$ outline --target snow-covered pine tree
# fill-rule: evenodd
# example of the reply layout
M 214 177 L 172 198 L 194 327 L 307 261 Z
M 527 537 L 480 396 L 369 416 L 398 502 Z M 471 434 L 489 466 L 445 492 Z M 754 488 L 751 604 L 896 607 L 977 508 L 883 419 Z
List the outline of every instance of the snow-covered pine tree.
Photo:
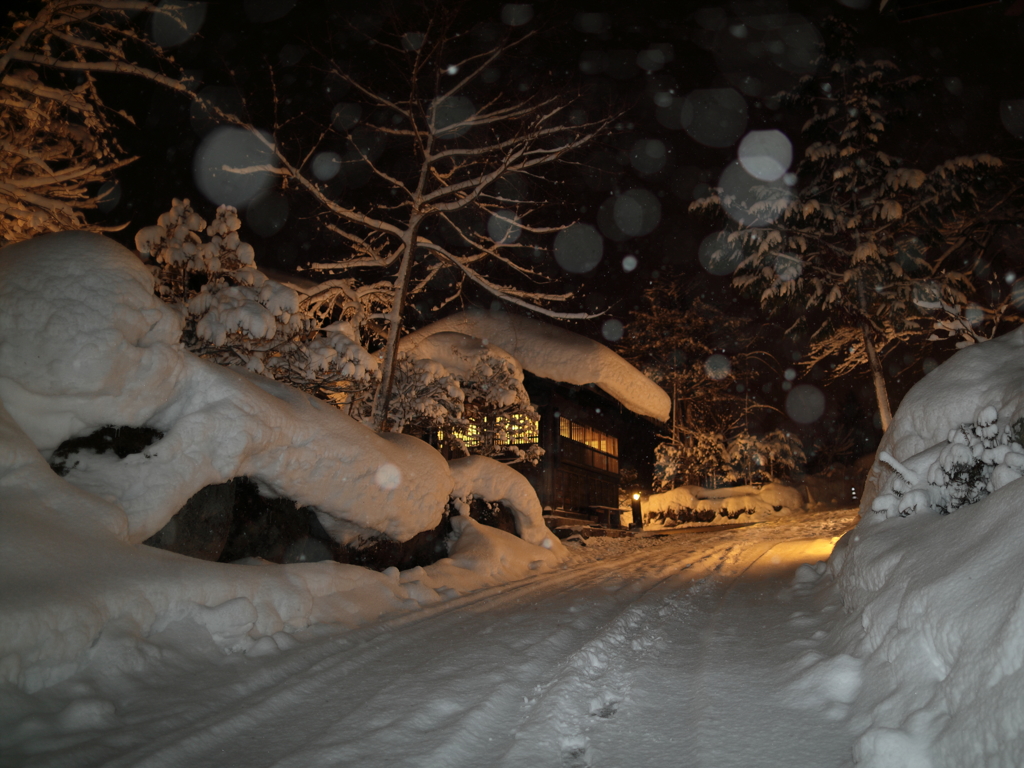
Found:
M 619 347 L 620 352 L 674 398 L 671 430 L 656 450 L 656 480 L 661 490 L 682 485 L 718 484 L 729 471 L 728 445 L 737 435 L 747 432 L 751 415 L 770 408 L 752 392 L 751 382 L 772 358 L 756 349 L 758 336 L 748 318 L 730 316 L 701 298 L 688 296 L 683 281 L 667 273 L 646 289 L 642 305 L 632 314 Z
M 890 61 L 867 62 L 854 56 L 853 29 L 833 18 L 825 30 L 827 40 L 815 75 L 804 77 L 796 90 L 780 95 L 784 106 L 810 112 L 802 132 L 807 145 L 794 177 L 761 173 L 757 180 L 742 169 L 709 196 L 692 204 L 691 210 L 721 214 L 727 223 L 711 248 L 711 259 L 737 265 L 734 285 L 759 296 L 763 307 L 803 309 L 795 329 L 809 331 L 813 349 L 804 362 L 809 366 L 827 359 L 835 362 L 832 375 L 843 375 L 867 365 L 872 375 L 882 427 L 887 429 L 892 417 L 881 359 L 899 343 L 928 334 L 933 323 L 927 314 L 937 306 L 965 307 L 974 288 L 966 268 L 977 243 L 971 234 L 988 217 L 989 182 L 1002 163 L 987 154 L 949 159 L 928 173 L 883 150 L 884 134 L 897 110 L 898 97 L 921 79 L 905 75 Z

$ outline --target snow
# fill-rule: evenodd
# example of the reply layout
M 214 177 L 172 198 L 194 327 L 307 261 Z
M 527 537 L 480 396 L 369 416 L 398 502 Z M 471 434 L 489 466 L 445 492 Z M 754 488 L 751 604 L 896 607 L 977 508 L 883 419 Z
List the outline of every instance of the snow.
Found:
M 455 484 L 450 496 L 457 502 L 467 506 L 471 496 L 475 496 L 491 501 L 500 501 L 513 510 L 519 536 L 525 541 L 562 554 L 566 551 L 560 541 L 552 535 L 543 522 L 543 511 L 536 493 L 527 478 L 511 467 L 484 456 L 470 456 L 449 462 L 449 468 Z
M 822 710 L 856 686 L 855 671 L 822 661 L 813 667 L 813 685 L 806 683 L 809 653 L 826 658 L 822 640 L 811 639 L 840 610 L 836 601 L 823 601 L 816 584 L 791 580 L 796 563 L 826 555 L 837 521 L 819 516 L 787 529 L 760 530 L 741 540 L 723 533 L 676 534 L 658 538 L 591 540 L 564 569 L 434 604 L 362 628 L 318 627 L 266 636 L 243 653 L 224 654 L 204 626 L 220 619 L 199 611 L 156 624 L 145 632 L 127 622 L 108 623 L 73 676 L 30 694 L 0 687 L 0 752 L 19 765 L 362 766 L 468 766 L 701 765 L 836 765 L 849 748 L 843 721 L 828 718 Z M 758 633 L 735 633 L 736 620 L 753 614 L 767 623 Z M 780 600 L 763 601 L 764 574 L 770 574 Z M 247 611 L 230 605 L 222 610 L 244 626 Z M 764 659 L 766 672 L 751 676 L 749 664 Z M 754 716 L 762 705 L 773 715 L 759 722 Z M 430 573 L 407 573 L 428 584 Z M 273 567 L 237 567 L 263 572 Z
M 947 501 L 958 484 L 943 477 L 952 456 L 967 452 L 983 475 L 1012 462 L 1021 446 L 1007 437 L 1024 410 L 1021 385 L 1023 328 L 994 340 L 965 348 L 915 385 L 904 399 L 879 448 L 861 507 L 862 522 L 840 542 L 829 564 L 849 617 L 836 635 L 864 665 L 864 678 L 872 683 L 861 697 L 853 757 L 867 767 L 1020 765 L 1024 759 L 1024 607 L 1024 583 L 1019 564 L 1024 541 L 1024 484 L 1019 473 L 980 486 L 977 499 L 939 515 L 935 499 Z M 905 516 L 893 515 L 893 500 Z
M 879 446 L 879 452 L 885 451 L 901 463 L 946 440 L 951 429 L 975 420 L 986 407 L 994 407 L 1002 424 L 1013 423 L 1024 411 L 1024 392 L 1017 383 L 1024 377 L 1024 355 L 1019 353 L 1024 346 L 1024 327 L 983 344 L 972 345 L 960 351 L 951 359 L 937 368 L 911 389 L 900 404 L 901 418 L 893 422 Z M 891 475 L 890 470 L 883 464 L 876 462 L 869 474 L 865 490 L 864 504 L 870 504 Z
M 134 255 L 106 238 L 88 233 L 59 233 L 0 250 L 0 483 L 5 501 L 0 521 L 0 614 L 0 678 L 30 691 L 64 679 L 85 662 L 87 651 L 113 623 L 143 636 L 186 617 L 204 626 L 214 644 L 228 651 L 263 653 L 288 642 L 283 635 L 324 621 L 352 626 L 556 567 L 568 554 L 544 525 L 538 501 L 525 479 L 498 462 L 482 459 L 452 469 L 439 453 L 422 441 L 400 434 L 379 435 L 329 405 L 272 380 L 196 358 L 180 345 L 181 316 L 154 296 L 152 276 Z M 315 507 L 324 527 L 342 541 L 360 533 L 381 532 L 401 541 L 438 524 L 457 478 L 460 497 L 506 501 L 525 539 L 456 516 L 449 557 L 415 573 L 377 572 L 333 562 L 264 566 L 201 562 L 139 544 L 158 530 L 201 488 L 239 476 L 255 478 L 265 490 Z M 43 459 L 64 440 L 107 425 L 152 427 L 163 435 L 143 452 L 124 457 L 80 451 L 63 479 Z
M 762 487 L 750 486 L 738 486 L 716 489 L 709 489 L 696 486 L 680 486 L 663 493 L 652 494 L 642 507 L 651 522 L 647 527 L 655 529 L 666 527 L 723 524 L 734 520 L 747 523 L 768 521 L 804 509 L 804 498 L 798 490 L 778 483 L 770 483 Z
M 800 510 L 793 488 L 676 489 L 675 501 L 731 507 L 756 501 L 773 510 L 754 525 L 726 530 L 704 526 L 561 544 L 543 527 L 536 498 L 512 469 L 478 457 L 447 464 L 426 446 L 399 436 L 379 437 L 344 415 L 272 381 L 193 358 L 177 342 L 181 318 L 152 296 L 152 280 L 133 255 L 98 235 L 58 233 L 0 250 L 0 765 L 411 766 L 789 765 L 814 767 L 1011 766 L 1024 764 L 1024 587 L 1019 561 L 1024 542 L 1024 477 L 1018 477 L 1023 331 L 964 349 L 913 387 L 900 407 L 875 459 L 855 529 L 853 512 Z M 455 515 L 449 556 L 425 568 L 379 572 L 332 562 L 290 564 L 204 562 L 138 544 L 142 534 L 170 516 L 179 497 L 232 472 L 250 472 L 271 490 L 312 500 L 341 537 L 370 527 L 403 535 L 434 520 L 451 493 L 460 508 L 474 495 L 511 505 L 521 537 Z M 106 424 L 152 426 L 164 434 L 144 452 L 119 461 L 85 454 L 64 479 L 43 458 L 62 440 Z M 525 357 L 486 333 L 482 338 L 521 360 Z
M 403 349 L 414 348 L 435 334 L 454 332 L 481 339 L 487 344 L 498 347 L 516 359 L 523 368 L 538 376 L 579 386 L 594 384 L 636 413 L 663 421 L 669 418 L 671 405 L 669 396 L 656 384 L 616 353 L 598 342 L 554 325 L 518 315 L 499 311 L 467 311 L 453 314 L 411 333 L 402 340 Z

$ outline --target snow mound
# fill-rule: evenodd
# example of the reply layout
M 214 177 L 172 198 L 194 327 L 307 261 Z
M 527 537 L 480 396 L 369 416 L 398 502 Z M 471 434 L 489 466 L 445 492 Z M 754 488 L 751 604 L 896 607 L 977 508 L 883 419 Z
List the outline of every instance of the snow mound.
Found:
M 594 340 L 544 322 L 505 312 L 468 311 L 456 313 L 409 334 L 402 343 L 411 349 L 435 333 L 454 332 L 482 339 L 485 343 L 499 347 L 519 361 L 523 368 L 539 376 L 579 386 L 594 384 L 636 413 L 663 421 L 669 418 L 671 402 L 665 391 L 615 352 Z
M 1024 390 L 1018 385 L 1024 378 L 1024 327 L 985 343 L 966 347 L 914 385 L 899 405 L 900 419 L 894 419 L 879 445 L 878 456 L 884 452 L 899 462 L 905 463 L 910 459 L 928 449 L 946 442 L 950 431 L 962 425 L 976 421 L 985 408 L 994 408 L 1000 424 L 1014 424 L 1024 413 Z M 869 513 L 877 495 L 892 491 L 893 471 L 891 466 L 877 460 L 869 472 L 861 505 L 862 515 L 867 519 L 878 518 Z
M 523 475 L 509 466 L 487 457 L 479 456 L 470 456 L 448 462 L 455 485 L 451 494 L 457 505 L 462 505 L 466 510 L 472 496 L 488 501 L 500 501 L 512 510 L 519 535 L 524 541 L 552 550 L 563 560 L 568 554 L 563 544 L 547 527 L 543 519 L 543 510 L 533 487 Z
M 256 478 L 269 491 L 317 508 L 326 524 L 380 531 L 399 541 L 438 525 L 452 484 L 444 457 L 421 441 L 401 434 L 378 435 L 329 405 L 282 384 L 237 369 L 223 367 L 189 354 L 176 342 L 181 330 L 173 310 L 153 295 L 153 278 L 134 255 L 109 239 L 89 233 L 59 233 L 20 243 L 0 251 L 0 399 L 41 451 L 50 451 L 66 438 L 87 433 L 106 425 L 152 427 L 164 435 L 144 452 L 119 459 L 111 454 L 81 454 L 66 479 L 80 488 L 116 502 L 127 513 L 129 542 L 141 542 L 162 528 L 196 491 L 241 475 Z
M 179 344 L 183 322 L 176 312 L 153 294 L 153 279 L 143 264 L 128 251 L 107 238 L 89 233 L 67 232 L 39 237 L 0 249 L 0 399 L 41 450 L 50 452 L 64 440 L 105 424 L 140 425 L 152 417 L 161 402 L 171 398 L 182 368 Z
M 660 494 L 652 494 L 645 505 L 647 528 L 672 527 L 682 525 L 721 524 L 733 521 L 748 522 L 760 522 L 803 509 L 804 501 L 802 494 L 796 489 L 780 484 L 772 483 L 759 488 L 755 486 L 741 486 L 717 489 L 708 489 L 696 486 L 681 486 Z
M 843 630 L 847 652 L 865 661 L 865 678 L 879 681 L 861 707 L 869 713 L 861 724 L 854 757 L 859 766 L 934 765 L 978 766 L 1024 764 L 1024 581 L 1019 555 L 1024 546 L 1024 479 L 991 483 L 977 499 L 967 498 L 961 507 L 944 507 L 950 514 L 929 514 L 924 493 L 949 494 L 927 479 L 944 468 L 942 453 L 966 449 L 983 472 L 984 441 L 999 443 L 998 423 L 1013 424 L 1022 416 L 1024 360 L 1021 330 L 960 352 L 917 384 L 906 397 L 880 447 L 861 512 L 861 523 L 841 540 L 829 562 L 850 618 Z M 897 508 L 905 512 L 904 500 L 917 498 L 914 515 L 906 517 L 872 513 L 889 496 L 900 501 Z M 959 429 L 977 431 L 978 455 L 974 457 L 965 431 L 963 443 L 950 438 Z
M 181 318 L 153 295 L 153 278 L 133 254 L 106 238 L 90 233 L 60 233 L 37 238 L 0 250 L 0 584 L 0 680 L 32 692 L 73 675 L 108 635 L 129 645 L 109 663 L 130 665 L 145 647 L 145 636 L 184 622 L 203 630 L 222 651 L 263 655 L 289 646 L 288 634 L 315 623 L 366 624 L 385 616 L 534 574 L 557 565 L 567 556 L 543 525 L 533 488 L 506 466 L 484 462 L 455 469 L 460 491 L 508 502 L 529 541 L 456 517 L 450 557 L 426 568 L 381 573 L 333 562 L 265 566 L 204 562 L 140 544 L 202 487 L 245 474 L 258 480 L 265 489 L 317 508 L 321 521 L 341 532 L 371 529 L 401 540 L 437 525 L 456 481 L 445 459 L 427 444 L 403 434 L 378 435 L 334 408 L 275 381 L 199 359 L 180 346 Z M 150 427 L 163 435 L 142 452 L 125 457 L 79 452 L 66 477 L 57 476 L 43 457 L 63 441 L 106 425 Z

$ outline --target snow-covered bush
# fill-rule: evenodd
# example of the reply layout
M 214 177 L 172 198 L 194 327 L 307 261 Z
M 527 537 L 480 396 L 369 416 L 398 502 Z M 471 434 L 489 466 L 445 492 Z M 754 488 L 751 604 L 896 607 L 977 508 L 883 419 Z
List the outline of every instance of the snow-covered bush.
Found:
M 682 441 L 663 442 L 655 448 L 655 487 L 660 490 L 669 490 L 678 486 L 702 484 L 715 487 L 725 484 L 768 482 L 788 478 L 806 462 L 801 439 L 787 430 L 776 430 L 763 436 L 740 430 L 727 437 L 713 432 L 695 432 Z
M 539 416 L 525 389 L 523 369 L 516 359 L 502 348 L 461 332 L 441 331 L 430 333 L 429 326 L 422 337 L 414 335 L 408 345 L 409 351 L 399 355 L 389 411 L 391 429 L 441 433 L 444 444 L 456 455 L 480 455 L 498 458 L 509 463 L 524 461 L 536 464 L 543 452 L 536 444 L 520 445 L 508 433 L 508 425 L 538 420 Z M 360 417 L 369 423 L 372 402 L 360 402 Z M 463 438 L 471 429 L 476 439 L 470 444 Z
M 652 494 L 644 505 L 645 521 L 649 528 L 672 527 L 685 524 L 714 523 L 727 523 L 731 521 L 758 522 L 768 520 L 781 514 L 787 514 L 805 508 L 802 494 L 796 489 L 778 484 L 768 484 L 760 488 L 753 486 L 741 486 L 719 489 L 710 489 L 693 486 L 681 486 L 661 494 Z
M 1024 475 L 1024 445 L 1020 444 L 1024 420 L 999 426 L 997 409 L 990 405 L 983 408 L 975 421 L 951 429 L 945 442 L 915 456 L 903 463 L 884 450 L 879 453 L 878 460 L 891 467 L 894 473 L 890 492 L 877 495 L 872 502 L 872 512 L 890 517 L 897 515 L 905 517 L 917 512 L 932 511 L 947 514 L 963 506 L 975 503 L 993 491 Z
M 788 478 L 806 462 L 801 439 L 789 431 L 780 429 L 762 436 L 743 431 L 735 435 L 728 443 L 725 450 L 727 464 L 723 479 L 727 483 L 772 482 L 777 479 Z
M 189 350 L 223 365 L 242 366 L 330 401 L 364 423 L 371 423 L 374 397 L 380 384 L 378 338 L 373 327 L 389 309 L 393 288 L 389 282 L 363 285 L 352 279 L 331 279 L 306 295 L 266 276 L 256 265 L 252 247 L 239 238 L 241 222 L 234 207 L 221 205 L 210 225 L 184 200 L 176 199 L 155 225 L 143 228 L 136 234 L 136 249 L 153 261 L 158 295 L 178 308 L 184 319 L 183 341 Z M 522 371 L 514 359 L 496 348 L 474 340 L 462 343 L 459 356 L 437 354 L 437 345 L 421 345 L 398 357 L 386 425 L 389 431 L 426 435 L 435 431 L 452 434 L 467 427 L 470 419 L 514 415 L 537 418 L 522 383 Z M 500 437 L 463 451 L 489 455 L 507 455 L 510 459 L 537 462 L 539 447 L 502 446 Z
M 726 467 L 724 440 L 720 434 L 707 432 L 700 432 L 686 436 L 682 441 L 669 441 L 658 444 L 655 449 L 654 484 L 655 489 L 660 491 L 667 490 L 684 485 L 691 485 L 722 476 Z
M 257 268 L 252 247 L 239 239 L 241 222 L 234 207 L 220 205 L 210 226 L 193 210 L 188 200 L 174 200 L 170 210 L 159 217 L 157 224 L 138 231 L 135 245 L 142 255 L 154 259 L 158 295 L 180 308 L 185 317 L 185 328 L 182 339 L 189 350 L 221 364 L 239 365 L 321 396 L 365 389 L 367 378 L 377 369 L 377 359 L 360 343 L 352 323 L 342 320 L 325 325 L 294 289 L 270 279 Z

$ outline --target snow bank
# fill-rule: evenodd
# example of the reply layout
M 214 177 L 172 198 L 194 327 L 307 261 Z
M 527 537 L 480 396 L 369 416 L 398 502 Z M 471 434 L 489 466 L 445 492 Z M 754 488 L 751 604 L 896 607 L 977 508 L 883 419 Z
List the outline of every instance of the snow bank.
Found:
M 470 498 L 475 496 L 486 501 L 500 501 L 512 510 L 519 535 L 524 541 L 552 550 L 563 560 L 567 554 L 567 550 L 557 537 L 553 535 L 544 522 L 542 508 L 534 488 L 524 476 L 514 469 L 491 458 L 480 456 L 470 456 L 448 462 L 454 482 L 452 498 L 467 509 Z
M 1024 390 L 1018 382 L 1024 381 L 1024 326 L 1015 331 L 985 343 L 966 347 L 911 388 L 899 406 L 899 419 L 894 419 L 879 445 L 878 455 L 884 451 L 900 462 L 905 462 L 929 448 L 945 442 L 951 430 L 963 424 L 974 422 L 985 407 L 995 408 L 1000 424 L 1011 424 L 1024 415 Z M 866 520 L 879 519 L 869 513 L 875 497 L 892 489 L 893 473 L 891 467 L 877 460 L 869 472 L 861 505 L 862 513 Z
M 6 411 L 0 407 L 0 494 L 4 500 L 0 523 L 0 606 L 0 680 L 33 691 L 65 679 L 86 662 L 88 649 L 115 624 L 118 633 L 141 639 L 178 621 L 190 620 L 203 626 L 225 652 L 263 653 L 288 646 L 284 635 L 317 623 L 366 624 L 386 616 L 525 577 L 557 566 L 564 557 L 558 552 L 460 517 L 452 521 L 458 535 L 449 557 L 425 568 L 380 573 L 359 567 L 331 562 L 260 566 L 204 562 L 150 547 L 130 544 L 111 534 L 109 520 L 125 516 L 115 505 L 77 488 L 55 474 Z
M 644 505 L 647 528 L 672 527 L 680 525 L 720 524 L 736 520 L 743 522 L 761 522 L 803 509 L 804 505 L 803 497 L 798 490 L 779 484 L 768 484 L 760 488 L 753 486 L 744 486 L 716 489 L 708 489 L 696 486 L 681 486 L 661 494 L 652 494 Z
M 523 368 L 539 376 L 575 385 L 594 384 L 636 413 L 665 421 L 669 418 L 671 405 L 669 396 L 660 387 L 612 350 L 593 340 L 551 324 L 505 312 L 468 311 L 451 315 L 408 335 L 402 342 L 405 348 L 412 348 L 436 333 L 453 332 L 475 337 L 502 349 L 519 361 Z
M 452 472 L 438 452 L 405 434 L 379 436 L 328 405 L 271 380 L 197 359 L 180 346 L 181 318 L 153 295 L 153 279 L 132 253 L 99 235 L 61 232 L 0 250 L 0 584 L 0 679 L 32 691 L 71 676 L 104 632 L 140 639 L 181 620 L 201 625 L 224 651 L 263 654 L 290 645 L 286 634 L 314 623 L 358 624 L 555 567 L 567 555 L 544 525 L 535 493 L 514 471 L 496 463 L 468 463 Z M 459 491 L 509 503 L 527 540 L 457 517 L 450 557 L 426 568 L 381 573 L 332 562 L 258 566 L 204 562 L 138 544 L 158 529 L 200 488 L 241 475 L 257 478 L 266 489 L 318 508 L 321 520 L 342 533 L 369 528 L 402 540 L 437 524 L 458 476 Z M 64 440 L 107 425 L 152 427 L 164 435 L 142 452 L 125 458 L 80 452 L 66 478 L 55 475 L 43 457 Z
M 857 725 L 860 733 L 854 756 L 859 765 L 881 768 L 900 766 L 980 766 L 1024 764 L 1024 578 L 1019 558 L 1024 546 L 1024 479 L 989 486 L 992 492 L 943 516 L 920 506 L 909 518 L 872 513 L 871 509 L 885 494 L 905 498 L 921 489 L 907 490 L 906 478 L 876 458 L 858 526 L 841 540 L 829 562 L 850 618 L 844 630 L 845 651 L 865 661 L 865 679 L 872 682 L 858 707 L 868 713 Z M 991 433 L 990 415 L 1009 425 L 1021 417 L 1024 362 L 1022 330 L 962 351 L 917 384 L 906 397 L 880 447 L 908 473 L 942 465 L 939 455 L 950 445 L 949 432 L 965 424 Z

